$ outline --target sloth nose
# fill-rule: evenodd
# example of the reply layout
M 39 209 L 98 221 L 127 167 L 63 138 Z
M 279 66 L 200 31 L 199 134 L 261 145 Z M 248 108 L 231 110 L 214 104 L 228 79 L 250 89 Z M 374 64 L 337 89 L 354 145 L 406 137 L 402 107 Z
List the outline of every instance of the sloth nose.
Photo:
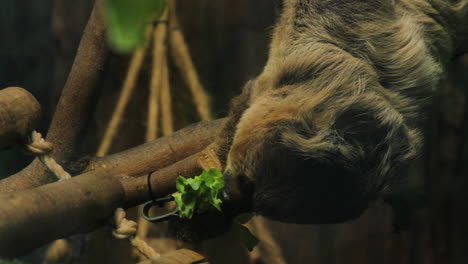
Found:
M 224 202 L 228 202 L 232 200 L 232 199 L 228 193 L 227 192 L 225 188 L 223 188 L 222 191 L 221 196 L 221 200 Z
M 225 181 L 225 186 L 221 192 L 221 198 L 223 202 L 223 207 L 229 208 L 230 210 L 239 211 L 247 211 L 251 207 L 246 198 L 239 187 L 235 178 L 227 172 L 224 173 Z
M 246 201 L 243 197 L 238 195 L 231 192 L 227 189 L 225 189 L 227 188 L 223 189 L 221 195 L 223 211 L 225 213 L 236 215 L 247 212 L 251 211 L 252 207 L 250 203 Z
M 224 189 L 222 191 L 222 198 L 224 202 L 230 203 L 234 203 L 238 200 L 240 200 L 242 195 L 241 192 L 238 187 L 235 180 L 232 175 L 229 171 L 225 171 L 224 173 L 225 185 Z

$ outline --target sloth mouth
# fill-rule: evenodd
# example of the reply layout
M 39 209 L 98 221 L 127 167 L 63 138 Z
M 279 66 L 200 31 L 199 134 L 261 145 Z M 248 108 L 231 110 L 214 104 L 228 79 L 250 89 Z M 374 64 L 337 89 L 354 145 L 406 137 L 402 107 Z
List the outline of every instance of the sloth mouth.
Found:
M 238 176 L 234 176 L 229 172 L 224 172 L 225 182 L 225 187 L 222 192 L 222 199 L 229 207 L 234 208 L 238 208 L 235 210 L 246 211 L 250 211 L 252 207 L 252 202 L 253 184 L 247 177 L 242 175 Z

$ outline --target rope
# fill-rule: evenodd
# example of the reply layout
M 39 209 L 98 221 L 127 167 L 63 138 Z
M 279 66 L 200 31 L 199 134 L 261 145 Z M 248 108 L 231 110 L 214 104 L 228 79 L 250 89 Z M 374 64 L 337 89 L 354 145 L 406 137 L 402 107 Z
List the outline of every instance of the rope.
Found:
M 157 136 L 157 124 L 161 115 L 163 116 L 161 120 L 163 135 L 167 135 L 168 132 L 172 134 L 172 115 L 169 119 L 166 112 L 171 111 L 170 90 L 167 51 L 168 10 L 167 9 L 161 17 L 159 21 L 166 21 L 166 23 L 158 23 L 154 31 L 153 40 L 154 41 L 153 50 L 152 74 L 150 88 L 149 108 L 148 115 L 146 141 L 154 140 Z M 146 220 L 140 215 L 138 222 L 138 230 L 137 235 L 140 239 L 144 239 L 147 237 L 152 224 Z M 158 232 L 160 237 L 164 237 L 164 230 L 167 230 L 167 223 L 158 223 L 158 229 L 163 231 Z M 162 243 L 168 243 L 165 241 L 159 241 Z
M 49 154 L 53 152 L 53 147 L 52 143 L 45 141 L 41 134 L 33 130 L 30 140 L 29 144 L 27 145 L 27 149 L 32 153 L 38 156 L 39 160 L 59 179 L 59 181 L 71 178 L 71 175 L 64 170 L 63 167 L 58 164 Z
M 74 250 L 71 243 L 66 239 L 58 239 L 51 243 L 45 254 L 44 260 L 43 264 L 56 263 L 70 263 L 73 259 L 73 250 Z
M 117 228 L 111 233 L 118 239 L 128 239 L 135 248 L 149 259 L 153 259 L 161 256 L 153 250 L 146 242 L 136 236 L 137 228 L 137 223 L 125 218 L 126 212 L 121 208 L 117 208 L 114 214 L 114 221 Z M 42 163 L 51 171 L 56 175 L 59 180 L 71 179 L 71 176 L 49 155 L 53 150 L 53 145 L 49 142 L 45 141 L 41 134 L 33 130 L 30 140 L 30 142 L 27 146 L 27 149 L 38 156 Z M 51 249 L 55 250 L 60 243 L 60 255 L 70 249 L 67 240 L 57 240 L 52 244 Z M 66 246 L 61 245 L 65 242 Z
M 97 151 L 97 156 L 103 156 L 107 154 L 112 144 L 112 142 L 117 132 L 123 117 L 123 115 L 133 92 L 136 87 L 140 71 L 142 67 L 147 50 L 149 45 L 150 39 L 149 35 L 151 32 L 151 27 L 148 27 L 147 34 L 147 39 L 142 47 L 138 48 L 132 57 L 127 74 L 125 78 L 121 92 L 116 106 L 113 113 L 110 121 L 107 127 L 100 145 Z
M 120 239 L 129 239 L 130 242 L 138 251 L 149 259 L 155 259 L 161 256 L 143 240 L 136 236 L 137 230 L 137 223 L 133 221 L 129 220 L 125 218 L 126 214 L 122 208 L 117 208 L 114 214 L 114 222 L 116 227 L 112 232 L 115 238 Z
M 169 37 L 172 57 L 176 66 L 181 74 L 192 94 L 193 100 L 199 115 L 202 120 L 210 120 L 212 119 L 208 95 L 201 83 L 198 74 L 191 57 L 187 43 L 181 31 L 174 29 L 179 27 L 176 12 L 176 4 L 175 0 L 171 0 L 169 3 L 169 9 L 171 12 L 169 18 L 170 26 Z
M 163 55 L 164 64 L 162 69 L 162 73 L 161 92 L 160 101 L 161 99 L 162 128 L 163 136 L 168 136 L 174 132 L 173 123 L 173 119 L 171 92 L 170 84 L 169 79 L 169 69 L 167 54 Z
M 146 141 L 154 140 L 157 136 L 158 123 L 159 113 L 159 100 L 161 87 L 161 83 L 164 79 L 163 74 L 164 74 L 163 70 L 164 64 L 167 64 L 165 59 L 166 53 L 167 27 L 167 23 L 158 23 L 153 33 L 153 37 L 152 72 L 150 84 L 150 94 L 148 102 L 147 130 L 146 135 Z M 167 9 L 162 16 L 160 20 L 167 20 Z
M 53 151 L 53 147 L 52 143 L 46 141 L 39 132 L 33 131 L 31 135 L 29 144 L 25 147 L 32 153 L 35 154 L 44 165 L 56 176 L 59 181 L 70 179 L 71 175 L 63 169 L 63 167 L 56 162 L 50 155 Z M 53 263 L 70 258 L 73 250 L 68 240 L 64 239 L 60 239 L 51 243 L 46 253 L 44 263 Z

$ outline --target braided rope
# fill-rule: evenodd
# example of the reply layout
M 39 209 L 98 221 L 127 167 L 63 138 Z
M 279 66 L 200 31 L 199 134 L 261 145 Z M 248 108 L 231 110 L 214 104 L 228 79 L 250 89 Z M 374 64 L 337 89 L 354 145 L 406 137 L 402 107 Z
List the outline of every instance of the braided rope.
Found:
M 125 218 L 126 214 L 122 208 L 117 208 L 114 214 L 114 222 L 116 227 L 112 232 L 115 238 L 120 239 L 128 239 L 135 248 L 141 253 L 149 259 L 155 259 L 161 256 L 143 240 L 136 236 L 137 230 L 137 223 L 133 221 L 129 220 Z
M 38 156 L 39 160 L 60 180 L 70 179 L 71 175 L 64 170 L 62 166 L 57 163 L 49 154 L 53 152 L 53 147 L 52 143 L 45 141 L 41 134 L 33 130 L 30 140 L 29 144 L 27 145 L 27 149 L 32 153 Z
M 57 177 L 59 181 L 70 179 L 71 175 L 64 170 L 50 155 L 53 151 L 53 147 L 52 143 L 48 142 L 44 139 L 40 133 L 33 131 L 30 138 L 29 144 L 26 145 L 26 147 L 31 153 L 35 154 L 44 165 Z M 66 259 L 72 255 L 72 247 L 67 239 L 60 239 L 51 243 L 51 244 L 46 253 L 45 259 L 44 263 L 51 263 L 56 262 L 59 260 Z

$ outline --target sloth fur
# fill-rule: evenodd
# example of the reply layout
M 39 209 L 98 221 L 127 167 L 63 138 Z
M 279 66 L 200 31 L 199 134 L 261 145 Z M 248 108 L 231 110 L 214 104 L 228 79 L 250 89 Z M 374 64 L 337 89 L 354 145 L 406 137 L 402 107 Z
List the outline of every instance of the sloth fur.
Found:
M 297 223 L 334 223 L 356 218 L 395 178 L 397 169 L 417 157 L 421 150 L 424 113 L 449 61 L 467 50 L 468 1 L 425 0 L 285 0 L 281 16 L 274 30 L 268 61 L 262 73 L 246 85 L 241 95 L 233 100 L 230 117 L 217 141 L 218 153 L 225 165 L 226 195 L 230 200 L 239 203 L 264 216 L 281 221 Z

